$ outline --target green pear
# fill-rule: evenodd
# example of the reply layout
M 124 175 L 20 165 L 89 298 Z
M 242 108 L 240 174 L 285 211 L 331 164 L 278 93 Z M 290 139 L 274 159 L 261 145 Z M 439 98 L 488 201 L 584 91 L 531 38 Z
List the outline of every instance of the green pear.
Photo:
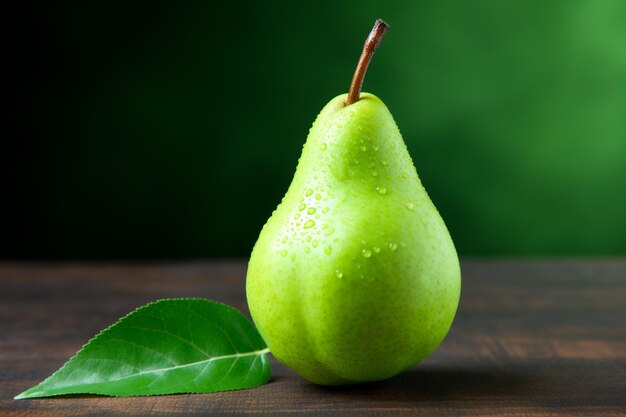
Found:
M 283 200 L 264 226 L 253 250 L 247 272 L 247 299 L 254 322 L 275 357 L 313 383 L 324 385 L 341 385 L 386 379 L 420 362 L 436 349 L 448 332 L 457 308 L 460 292 L 460 268 L 455 248 L 444 222 L 424 189 L 393 117 L 381 100 L 372 94 L 358 92 L 356 101 L 351 103 L 346 94 L 333 98 L 321 111 L 310 130 L 292 182 Z

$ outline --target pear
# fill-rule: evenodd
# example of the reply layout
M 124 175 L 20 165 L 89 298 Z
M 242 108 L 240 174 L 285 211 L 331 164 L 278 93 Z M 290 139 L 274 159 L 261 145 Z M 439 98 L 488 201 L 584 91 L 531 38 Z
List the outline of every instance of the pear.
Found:
M 309 381 L 322 385 L 340 385 L 387 379 L 423 360 L 442 342 L 452 323 L 460 297 L 460 268 L 454 245 L 443 221 L 422 185 L 395 121 L 384 103 L 374 95 L 359 91 L 370 58 L 387 26 L 378 20 L 365 45 L 350 92 L 332 99 L 321 111 L 310 130 L 292 182 L 283 200 L 262 229 L 249 261 L 246 287 L 248 304 L 255 324 L 275 357 Z

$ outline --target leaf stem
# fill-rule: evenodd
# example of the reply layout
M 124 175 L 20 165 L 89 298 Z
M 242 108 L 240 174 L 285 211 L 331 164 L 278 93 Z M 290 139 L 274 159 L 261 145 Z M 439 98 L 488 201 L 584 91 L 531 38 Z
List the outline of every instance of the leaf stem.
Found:
M 350 87 L 346 101 L 346 106 L 354 103 L 360 99 L 360 94 L 367 69 L 371 60 L 385 33 L 390 27 L 387 23 L 380 19 L 377 19 L 371 31 L 364 44 Z

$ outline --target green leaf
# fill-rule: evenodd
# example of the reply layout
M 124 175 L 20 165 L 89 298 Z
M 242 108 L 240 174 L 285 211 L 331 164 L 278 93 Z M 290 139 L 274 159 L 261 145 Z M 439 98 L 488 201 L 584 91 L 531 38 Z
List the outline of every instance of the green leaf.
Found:
M 203 299 L 168 299 L 148 304 L 132 312 L 101 332 L 72 357 L 63 367 L 39 384 L 18 395 L 16 399 L 83 393 L 116 396 L 154 395 L 178 393 L 202 393 L 255 387 L 264 384 L 270 377 L 270 364 L 266 355 L 269 351 L 259 333 L 240 311 L 223 304 Z

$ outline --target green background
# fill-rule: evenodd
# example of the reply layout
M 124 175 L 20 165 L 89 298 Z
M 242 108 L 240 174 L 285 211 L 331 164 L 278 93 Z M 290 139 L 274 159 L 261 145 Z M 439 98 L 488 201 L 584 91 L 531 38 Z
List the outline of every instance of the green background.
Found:
M 369 69 L 364 90 L 380 96 L 395 117 L 426 188 L 444 218 L 461 255 L 626 255 L 626 1 L 367 1 L 336 2 L 177 2 L 114 6 L 88 2 L 46 4 L 23 11 L 17 65 L 23 65 L 22 89 L 11 112 L 20 149 L 15 153 L 13 176 L 15 230 L 5 235 L 4 258 L 170 258 L 248 256 L 262 226 L 287 189 L 310 125 L 319 111 L 334 96 L 346 92 L 364 40 L 376 17 L 385 19 L 391 26 Z

